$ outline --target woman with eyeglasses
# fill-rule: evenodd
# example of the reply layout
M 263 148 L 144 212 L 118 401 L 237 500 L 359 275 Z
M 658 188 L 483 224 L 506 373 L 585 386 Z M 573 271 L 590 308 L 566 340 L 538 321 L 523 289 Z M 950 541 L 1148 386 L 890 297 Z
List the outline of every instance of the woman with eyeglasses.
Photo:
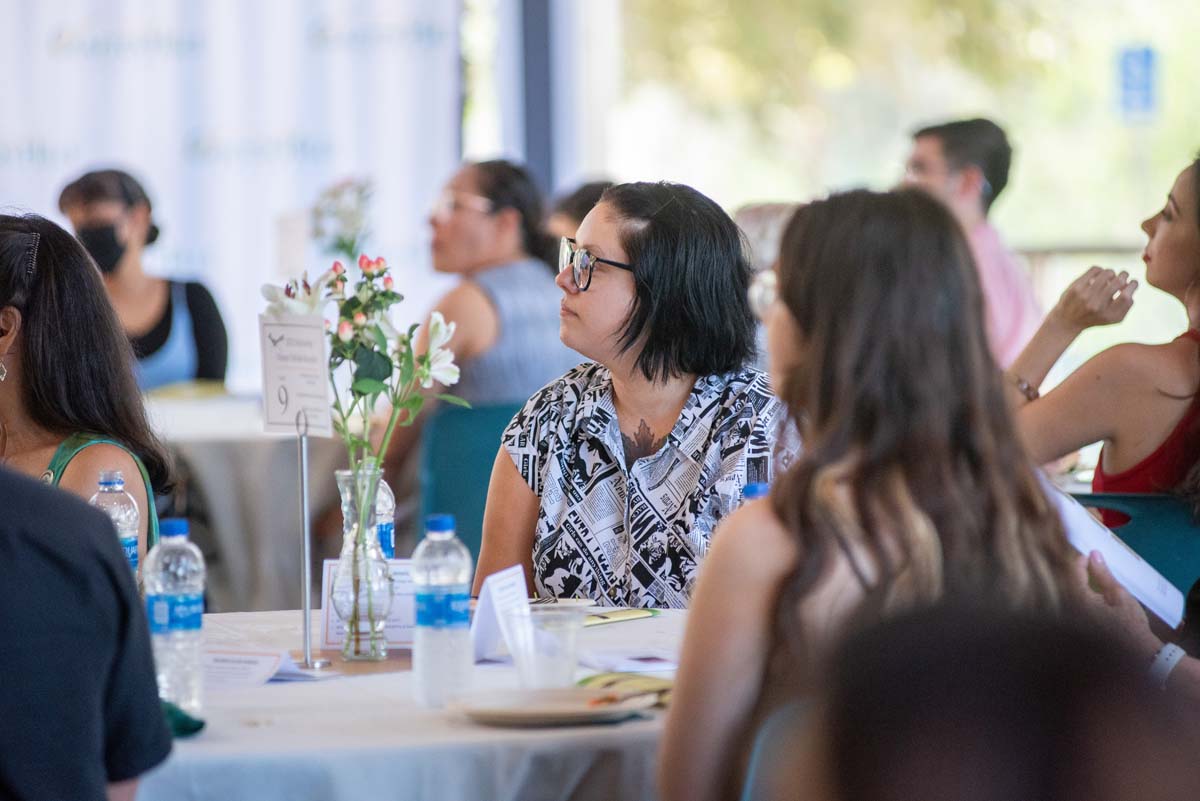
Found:
M 457 327 L 449 345 L 462 372 L 454 393 L 474 404 L 521 402 L 545 383 L 582 360 L 557 341 L 557 291 L 554 285 L 556 246 L 543 232 L 543 202 L 528 170 L 511 162 L 496 160 L 465 165 L 454 175 L 434 204 L 429 221 L 432 233 L 431 250 L 435 271 L 462 276 L 462 281 L 438 301 L 435 308 Z
M 452 392 L 476 406 L 520 403 L 552 379 L 583 360 L 579 354 L 568 349 L 558 340 L 558 291 L 554 284 L 556 245 L 543 231 L 543 205 L 541 195 L 527 170 L 511 162 L 498 160 L 466 164 L 452 177 L 434 203 L 429 218 L 433 267 L 439 272 L 460 276 L 461 281 L 434 305 L 456 327 L 447 347 L 454 353 L 461 375 Z M 418 426 L 397 428 L 384 468 L 394 477 L 418 438 Z M 427 327 L 418 332 L 417 349 L 425 348 Z
M 771 481 L 776 471 L 777 430 L 785 412 L 764 374 L 748 366 L 754 355 L 754 324 L 747 297 L 750 273 L 737 226 L 716 203 L 688 186 L 665 183 L 630 183 L 609 188 L 581 224 L 574 240 L 564 239 L 560 251 L 560 333 L 562 342 L 590 359 L 536 393 L 505 430 L 490 481 L 475 593 L 489 574 L 517 563 L 524 567 L 530 591 L 542 596 L 590 599 L 603 606 L 686 607 L 715 525 L 741 503 L 744 485 Z

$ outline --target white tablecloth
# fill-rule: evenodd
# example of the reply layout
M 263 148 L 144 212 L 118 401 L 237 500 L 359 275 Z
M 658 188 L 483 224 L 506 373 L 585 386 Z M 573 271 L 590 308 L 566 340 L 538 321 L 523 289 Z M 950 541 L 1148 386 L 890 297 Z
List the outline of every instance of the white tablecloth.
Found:
M 432 801 L 539 801 L 543 799 L 653 799 L 655 753 L 662 723 L 661 716 L 608 725 L 537 729 L 505 729 L 480 726 L 453 712 L 420 709 L 412 699 L 412 674 L 405 672 L 211 692 L 206 699 L 206 729 L 194 739 L 178 741 L 168 761 L 142 781 L 140 801 L 253 798 L 257 801 L 362 801 L 378 799 L 417 799 Z M 295 649 L 300 645 L 299 612 L 206 615 L 204 623 L 208 643 Z M 679 650 L 686 612 L 665 610 L 660 616 L 584 629 L 580 648 L 610 648 L 637 644 Z M 517 687 L 515 669 L 505 665 L 476 665 L 472 678 L 474 690 Z
M 260 399 L 245 397 L 221 396 L 201 399 L 149 398 L 146 405 L 154 430 L 189 467 L 196 486 L 206 499 L 217 558 L 210 567 L 207 586 L 210 608 L 216 611 L 249 611 L 286 609 L 300 607 L 300 529 L 297 438 L 263 433 Z M 345 450 L 338 439 L 309 438 L 310 512 L 315 516 L 338 499 L 334 470 L 345 466 Z M 323 544 L 335 556 L 340 542 Z M 314 562 L 319 562 L 321 543 L 314 544 Z

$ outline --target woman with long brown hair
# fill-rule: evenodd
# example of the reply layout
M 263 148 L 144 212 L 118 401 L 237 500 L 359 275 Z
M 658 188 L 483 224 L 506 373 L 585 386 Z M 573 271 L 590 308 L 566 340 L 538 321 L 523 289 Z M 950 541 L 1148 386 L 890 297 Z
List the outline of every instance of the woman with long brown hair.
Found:
M 809 691 L 817 665 L 853 622 L 873 620 L 946 598 L 965 597 L 1006 607 L 1057 611 L 1070 585 L 1072 561 L 1061 523 L 1023 451 L 1005 403 L 1001 376 L 987 348 L 981 293 L 964 236 L 946 208 L 918 190 L 882 194 L 860 191 L 837 195 L 801 208 L 786 228 L 777 269 L 761 278 L 755 293 L 767 326 L 771 376 L 800 430 L 806 448 L 798 463 L 775 483 L 769 498 L 749 503 L 728 518 L 716 535 L 694 595 L 677 683 L 661 751 L 660 784 L 663 798 L 694 801 L 735 796 L 757 726 L 784 702 Z
M 171 459 L 151 430 L 133 372 L 134 355 L 106 295 L 97 266 L 77 240 L 50 220 L 33 215 L 0 215 L 0 464 L 86 498 L 95 493 L 101 471 L 120 471 L 140 511 L 139 560 L 159 539 L 153 495 L 170 487 Z

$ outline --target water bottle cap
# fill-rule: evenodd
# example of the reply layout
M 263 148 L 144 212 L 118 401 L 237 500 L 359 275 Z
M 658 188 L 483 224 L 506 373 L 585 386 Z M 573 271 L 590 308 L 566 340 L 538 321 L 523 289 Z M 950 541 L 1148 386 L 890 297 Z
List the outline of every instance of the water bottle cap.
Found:
M 189 527 L 187 518 L 165 518 L 160 521 L 159 533 L 161 537 L 187 537 L 189 533 Z
M 117 486 L 123 486 L 124 482 L 122 472 L 118 470 L 104 470 L 99 473 L 98 485 L 102 487 Z
M 425 524 L 425 528 L 426 532 L 446 532 L 455 530 L 455 517 L 451 514 L 431 514 L 426 517 Z
M 761 482 L 756 482 L 745 485 L 743 492 L 743 500 L 750 500 L 768 497 L 770 491 L 770 487 L 769 483 Z

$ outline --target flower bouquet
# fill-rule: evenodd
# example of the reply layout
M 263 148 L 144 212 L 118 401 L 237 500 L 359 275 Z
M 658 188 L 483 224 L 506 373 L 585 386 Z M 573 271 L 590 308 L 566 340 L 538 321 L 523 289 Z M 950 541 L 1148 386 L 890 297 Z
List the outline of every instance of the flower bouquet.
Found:
M 368 234 L 368 204 L 372 194 L 372 187 L 369 181 L 346 178 L 335 183 L 320 192 L 310 212 L 312 236 L 325 253 L 343 257 L 352 262 L 361 251 Z
M 343 655 L 347 659 L 383 660 L 387 653 L 384 628 L 391 601 L 391 580 L 375 531 L 375 497 L 381 477 L 381 463 L 396 427 L 413 423 L 435 382 L 444 386 L 455 384 L 460 374 L 452 353 L 446 347 L 456 327 L 435 311 L 429 324 L 427 349 L 419 355 L 413 350 L 417 324 L 400 334 L 389 323 L 388 311 L 402 299 L 383 259 L 360 255 L 354 280 L 340 261 L 310 284 L 306 275 L 283 286 L 265 285 L 262 293 L 269 303 L 267 314 L 319 315 L 328 303 L 336 303 L 336 322 L 325 320 L 330 346 L 328 372 L 333 394 L 333 426 L 347 448 L 349 468 L 336 474 L 342 501 L 344 534 L 342 551 L 334 581 L 333 600 L 335 610 L 347 627 Z M 375 409 L 382 398 L 390 405 L 382 437 L 372 437 Z M 454 395 L 434 394 L 439 399 L 458 405 L 467 405 Z

